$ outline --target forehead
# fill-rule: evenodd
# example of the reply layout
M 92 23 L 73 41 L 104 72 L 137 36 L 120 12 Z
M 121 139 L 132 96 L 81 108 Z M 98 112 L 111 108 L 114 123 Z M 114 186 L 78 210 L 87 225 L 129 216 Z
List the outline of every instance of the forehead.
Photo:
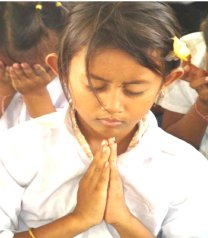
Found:
M 138 63 L 131 55 L 124 51 L 119 49 L 111 48 L 105 48 L 95 51 L 91 56 L 89 62 L 89 73 L 94 75 L 101 76 L 107 79 L 112 80 L 118 79 L 121 80 L 130 80 L 155 77 L 156 76 L 154 72 Z M 76 71 L 81 74 L 86 74 L 86 61 L 85 63 L 86 55 L 86 48 L 81 49 L 72 59 L 70 67 L 71 67 L 70 71 Z

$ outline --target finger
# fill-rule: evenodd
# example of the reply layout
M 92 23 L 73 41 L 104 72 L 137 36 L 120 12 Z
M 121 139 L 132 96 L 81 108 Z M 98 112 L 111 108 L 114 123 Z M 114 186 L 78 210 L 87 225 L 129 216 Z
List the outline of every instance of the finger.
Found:
M 86 174 L 89 178 L 91 178 L 95 176 L 98 176 L 99 172 L 100 174 L 101 172 L 105 166 L 105 165 L 109 158 L 110 154 L 110 149 L 107 143 L 107 141 L 102 141 L 100 148 L 97 152 Z
M 203 86 L 206 86 L 207 88 L 208 82 L 208 77 L 203 77 L 201 78 L 195 79 L 190 82 L 190 86 L 195 89 L 199 89 Z
M 25 63 L 23 63 L 22 62 L 21 67 L 25 75 L 28 79 L 32 79 L 37 76 L 36 75 L 35 73 L 29 64 Z
M 207 74 L 208 73 L 204 70 L 195 66 L 196 65 L 191 64 L 189 65 L 184 66 L 184 74 L 182 78 L 184 80 L 189 82 L 193 79 L 201 77 L 205 77 Z
M 117 157 L 117 143 L 115 142 L 115 138 L 113 138 L 115 137 L 111 138 L 108 140 L 111 151 L 109 160 L 110 162 L 110 164 L 115 163 L 116 165 Z
M 33 68 L 37 75 L 43 75 L 47 73 L 43 66 L 39 65 L 41 64 L 36 64 L 32 66 L 34 67 Z
M 12 66 L 10 66 L 8 71 L 9 73 L 9 77 L 10 75 L 12 85 L 15 90 L 18 91 L 19 86 L 21 83 L 21 81 L 20 81 L 15 73 L 15 72 Z
M 27 79 L 27 78 L 20 64 L 16 63 L 15 62 L 12 66 L 13 74 L 12 74 L 14 78 L 12 79 L 16 80 L 20 80 Z
M 108 184 L 109 179 L 109 175 L 110 171 L 109 166 L 109 161 L 107 160 L 102 164 L 94 163 L 92 162 L 90 166 L 82 180 L 82 184 L 83 186 L 87 184 L 89 186 L 90 184 L 90 189 L 94 189 L 94 188 L 98 189 L 102 188 L 99 186 L 103 186 L 103 183 L 107 182 Z M 109 153 L 107 152 L 109 151 L 105 150 L 102 156 L 104 157 L 106 156 L 108 159 L 109 155 L 104 155 L 105 154 Z
M 109 184 L 110 174 L 110 170 L 109 161 L 106 161 L 104 164 L 104 166 L 102 172 L 100 174 L 99 179 L 97 183 L 97 186 L 96 187 L 98 191 L 101 190 L 104 192 L 106 192 L 108 188 Z
M 13 66 L 11 66 L 7 69 L 9 70 L 7 71 L 10 77 L 13 82 L 20 81 L 20 79 L 18 75 L 17 76 L 16 71 Z
M 3 81 L 7 83 L 11 83 L 11 79 L 9 71 L 10 67 L 8 66 L 5 67 L 4 75 L 3 78 L 4 76 Z
M 111 152 L 109 162 L 110 160 L 110 178 L 109 189 L 112 189 L 113 191 L 117 191 L 118 194 L 122 194 L 123 189 L 122 187 L 122 183 L 119 172 L 117 168 L 117 143 L 115 141 L 111 141 L 110 144 Z
M 40 79 L 44 80 L 47 84 L 48 83 L 52 80 L 52 77 L 47 72 L 45 69 L 45 68 L 38 64 L 37 64 L 33 66 L 33 68 L 36 74 L 37 75 L 41 78 Z
M 116 180 L 116 184 L 119 180 L 120 182 L 120 178 L 117 168 L 117 144 L 115 140 L 115 138 L 110 138 L 109 140 L 109 144 L 111 151 L 109 160 L 110 164 L 111 172 L 110 170 L 110 175 L 111 183 L 110 181 L 111 186 L 113 186 L 112 182 L 113 184 Z

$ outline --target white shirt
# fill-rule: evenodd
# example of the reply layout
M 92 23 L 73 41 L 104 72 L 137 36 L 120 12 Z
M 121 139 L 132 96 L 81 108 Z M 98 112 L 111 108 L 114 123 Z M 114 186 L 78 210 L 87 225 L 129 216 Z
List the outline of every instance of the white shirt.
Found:
M 195 102 L 198 96 L 197 92 L 189 86 L 189 83 L 183 80 L 177 80 L 172 84 L 165 90 L 165 94 L 163 98 L 162 97 L 158 103 L 158 104 L 164 108 L 168 110 L 173 111 L 179 113 L 186 114 Z M 203 36 L 201 32 L 196 32 L 198 33 L 192 33 L 182 37 L 182 40 L 185 41 L 191 52 L 192 59 L 191 59 L 193 64 L 203 69 L 207 70 L 206 67 L 207 64 L 206 59 L 206 47 L 205 42 Z M 200 147 L 200 151 L 204 154 L 207 159 L 208 157 L 208 126 L 207 128 L 201 142 Z
M 13 232 L 27 231 L 29 227 L 39 227 L 72 212 L 76 204 L 76 199 L 79 181 L 85 173 L 91 162 L 75 137 L 72 128 L 66 128 L 64 112 L 60 111 L 26 122 L 5 132 L 1 138 L 0 161 L 0 238 L 8 238 L 13 237 Z M 118 157 L 117 165 L 123 184 L 126 203 L 131 212 L 156 236 L 160 231 L 161 238 L 208 238 L 208 192 L 207 188 L 208 174 L 208 162 L 203 155 L 187 143 L 165 132 L 157 126 L 155 117 L 154 119 L 151 113 L 148 117 L 149 126 L 135 147 Z M 76 236 L 76 238 L 118 238 L 119 236 L 112 226 L 103 222 Z
M 0 131 L 3 130 L 10 128 L 21 123 L 22 122 L 29 120 L 31 118 L 27 110 L 26 106 L 24 102 L 21 94 L 17 92 L 12 99 L 9 105 L 0 119 Z M 53 104 L 56 109 L 58 110 L 63 108 L 68 104 L 65 97 L 59 80 L 57 76 L 47 85 L 47 89 L 50 95 Z

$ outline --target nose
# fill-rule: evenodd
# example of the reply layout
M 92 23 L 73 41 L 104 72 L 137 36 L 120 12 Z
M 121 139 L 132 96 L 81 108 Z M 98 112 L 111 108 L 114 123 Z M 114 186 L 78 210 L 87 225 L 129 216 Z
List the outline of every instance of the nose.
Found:
M 124 111 L 124 108 L 122 94 L 120 91 L 121 90 L 111 90 L 110 92 L 106 92 L 104 100 L 102 101 L 105 109 L 106 110 L 112 114 L 120 113 Z

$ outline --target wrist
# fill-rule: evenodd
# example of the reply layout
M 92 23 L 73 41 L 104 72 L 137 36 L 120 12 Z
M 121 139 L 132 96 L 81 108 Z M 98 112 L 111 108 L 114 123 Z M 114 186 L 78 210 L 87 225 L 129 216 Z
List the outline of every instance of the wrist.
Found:
M 21 91 L 23 92 L 19 91 L 22 95 L 24 98 L 37 98 L 42 97 L 49 94 L 47 89 L 45 86 L 44 88 L 40 88 L 40 89 L 27 92 Z
M 88 222 L 85 218 L 75 213 L 71 213 L 70 215 L 69 213 L 69 217 L 70 221 L 72 218 L 76 224 L 80 224 L 79 225 L 80 232 L 83 232 L 93 226 L 93 225 Z
M 195 103 L 194 106 L 195 111 L 197 115 L 205 121 L 208 122 L 208 104 L 204 103 L 203 101 L 198 98 Z
M 118 217 L 118 220 L 110 223 L 115 229 L 123 228 L 127 226 L 132 220 L 133 219 L 135 219 L 135 217 L 131 214 L 129 210 L 126 213 L 121 216 Z
M 130 213 L 130 214 L 126 219 L 121 222 L 117 223 L 113 225 L 115 229 L 116 229 L 120 236 L 120 237 L 127 238 L 131 237 L 144 238 L 155 238 L 155 236 L 150 232 L 148 228 L 144 225 L 134 216 Z
M 207 112 L 208 114 L 208 101 L 202 100 L 202 99 L 198 97 L 196 101 L 198 107 L 205 112 Z

